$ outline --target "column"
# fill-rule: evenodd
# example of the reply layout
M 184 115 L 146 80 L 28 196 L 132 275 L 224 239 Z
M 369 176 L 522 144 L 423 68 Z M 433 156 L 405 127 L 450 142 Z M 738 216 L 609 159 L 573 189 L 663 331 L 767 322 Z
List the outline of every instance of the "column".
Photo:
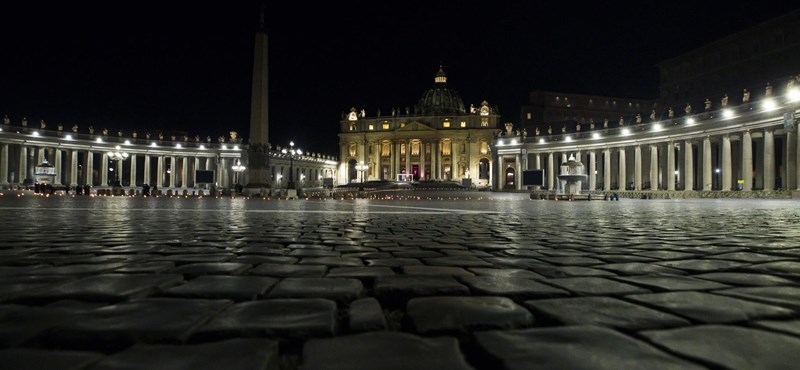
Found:
M 611 172 L 610 170 L 611 166 L 611 162 L 610 149 L 604 149 L 604 166 L 603 170 L 604 178 L 604 191 L 611 191 Z
M 519 153 L 515 155 L 515 179 L 514 177 L 516 191 L 517 190 L 521 190 L 522 188 L 522 162 L 521 153 L 520 155 Z
M 702 190 L 710 191 L 712 188 L 712 160 L 711 145 L 710 138 L 706 137 L 703 141 L 703 177 Z
M 399 139 L 395 145 L 397 154 L 395 157 L 396 162 L 395 163 L 395 171 L 394 175 L 396 180 L 398 174 L 399 174 L 404 171 L 402 171 L 400 166 L 402 162 L 401 160 L 402 150 L 402 145 L 404 144 Z
M 548 190 L 554 190 L 555 178 L 554 179 L 555 174 L 554 167 L 554 155 L 551 151 L 549 154 L 548 152 L 547 165 L 547 186 Z
M 151 169 L 150 156 L 148 155 L 144 155 L 143 174 L 143 183 L 152 186 L 151 179 Z
M 86 185 L 92 186 L 94 185 L 93 178 L 93 154 L 91 151 L 87 151 L 86 164 Z
M 638 191 L 642 190 L 642 159 L 641 148 L 640 144 L 635 146 L 634 169 L 634 190 Z
M 796 147 L 795 152 L 796 150 L 796 156 L 795 160 L 796 168 L 795 172 L 796 174 L 796 190 L 800 190 L 800 128 L 796 128 L 795 131 L 797 132 L 797 136 L 795 139 Z
M 774 132 L 766 129 L 764 132 L 764 169 L 763 173 L 764 177 L 764 190 L 770 191 L 775 189 L 775 172 L 774 149 Z
M 75 188 L 78 184 L 78 149 L 72 149 L 70 155 L 70 173 L 69 171 L 70 177 L 69 186 Z
M 623 147 L 619 149 L 619 158 L 618 185 L 618 189 L 621 191 L 627 190 L 627 180 L 626 176 L 627 174 L 626 163 L 626 159 L 625 148 Z
M 227 158 L 220 158 L 218 168 L 220 175 L 220 188 L 227 188 L 229 184 L 227 166 Z M 291 174 L 296 185 L 299 181 L 298 176 L 295 176 L 298 168 L 294 168 L 290 169 L 296 173 Z M 293 167 L 295 166 L 290 166 Z
M 659 189 L 658 184 L 658 172 L 659 168 L 658 157 L 658 149 L 657 145 L 650 145 L 650 167 L 649 171 L 650 179 L 650 190 L 654 191 Z
M 164 157 L 162 156 L 158 156 L 157 161 L 156 185 L 155 186 L 159 187 L 163 187 L 164 181 L 163 177 L 164 173 Z
M 172 189 L 176 187 L 176 179 L 178 175 L 178 171 L 176 157 L 174 156 L 170 156 L 170 164 L 169 183 L 169 187 Z
M 439 161 L 438 148 L 438 140 L 433 140 L 431 143 L 431 156 L 430 177 L 432 179 L 437 179 L 439 176 L 438 165 Z
M 427 145 L 427 142 L 421 140 L 420 145 L 421 145 L 419 158 L 420 160 L 419 169 L 420 167 L 420 178 L 423 179 L 427 179 L 427 173 L 425 164 L 426 160 L 426 156 L 425 153 Z
M 721 190 L 728 191 L 732 189 L 731 181 L 733 177 L 731 161 L 731 144 L 729 135 L 724 135 L 722 138 L 722 156 L 721 160 L 722 164 L 721 175 Z
M 25 145 L 21 143 L 20 147 L 19 166 L 17 177 L 17 183 L 22 184 L 26 178 L 27 164 L 27 149 Z
M 397 156 L 396 145 L 393 140 L 390 144 L 390 166 L 389 175 L 392 177 L 388 180 L 395 180 L 396 178 L 396 158 Z
M 694 177 L 693 154 L 693 148 L 691 143 L 688 139 L 684 143 L 684 171 L 683 175 L 684 183 L 684 191 L 692 191 L 694 187 Z
M 54 148 L 54 168 L 55 172 L 54 185 L 62 185 L 62 179 L 61 177 L 63 173 L 62 166 L 62 153 L 61 149 Z
M 197 171 L 200 167 L 200 165 L 199 161 L 200 161 L 199 157 L 194 157 L 194 163 L 192 175 L 191 174 L 192 180 L 192 184 L 194 188 L 197 188 L 197 181 L 196 174 L 197 176 Z
M 753 163 L 752 142 L 751 135 L 749 131 L 745 131 L 742 136 L 742 175 L 744 182 L 742 191 L 752 191 L 753 183 Z
M 107 152 L 103 152 L 102 155 L 101 163 L 100 186 L 107 186 L 108 184 L 108 162 L 109 160 Z
M 8 167 L 9 147 L 7 143 L 3 143 L 0 152 L 0 186 L 6 186 L 9 184 L 8 179 Z
M 405 144 L 405 150 L 406 148 L 405 155 L 405 173 L 407 174 L 411 174 L 411 141 L 407 140 Z M 454 160 L 452 164 L 451 162 L 451 166 L 455 166 Z M 451 174 L 453 170 L 451 167 Z
M 137 186 L 136 178 L 137 170 L 137 155 L 135 154 L 131 154 L 130 157 L 130 187 L 133 187 L 132 188 Z
M 667 159 L 667 168 L 668 168 L 666 180 L 667 182 L 667 190 L 671 191 L 675 191 L 675 148 L 673 142 L 667 142 L 667 153 L 666 151 Z
M 184 155 L 183 160 L 181 172 L 181 186 L 183 189 L 187 189 L 188 185 L 188 168 L 189 166 L 188 157 Z M 240 183 L 243 180 L 239 179 Z
M 786 139 L 784 147 L 785 155 L 785 173 L 782 188 L 789 189 L 796 189 L 796 162 L 797 152 L 796 154 L 797 147 L 795 143 L 796 138 L 794 136 L 794 132 L 786 132 Z
M 122 174 L 124 160 L 117 160 L 115 161 L 116 165 L 116 170 L 115 168 L 116 173 L 116 177 L 119 181 L 121 186 L 123 180 L 123 172 Z
M 589 191 L 595 191 L 597 186 L 596 182 L 597 178 L 596 174 L 597 170 L 596 165 L 596 155 L 594 150 L 590 150 L 589 153 Z

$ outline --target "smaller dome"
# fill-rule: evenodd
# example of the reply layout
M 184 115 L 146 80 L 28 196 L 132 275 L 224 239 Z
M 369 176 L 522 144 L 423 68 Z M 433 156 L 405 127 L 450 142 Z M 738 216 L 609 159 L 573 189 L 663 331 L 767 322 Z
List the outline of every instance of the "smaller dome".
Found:
M 462 115 L 466 113 L 463 101 L 457 91 L 447 87 L 447 78 L 441 64 L 439 70 L 435 75 L 434 86 L 423 94 L 418 103 L 418 107 L 422 115 Z

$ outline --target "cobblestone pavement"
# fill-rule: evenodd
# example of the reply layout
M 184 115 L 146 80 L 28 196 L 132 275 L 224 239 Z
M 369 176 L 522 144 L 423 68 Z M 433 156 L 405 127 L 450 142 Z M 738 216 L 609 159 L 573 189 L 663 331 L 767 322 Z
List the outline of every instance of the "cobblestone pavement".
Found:
M 521 195 L 472 194 L 471 200 L 422 196 L 417 200 L 293 200 L 0 196 L 0 363 L 4 369 L 550 369 L 562 368 L 637 369 L 796 369 L 800 353 L 800 202 L 788 200 L 637 200 L 578 202 L 528 200 Z

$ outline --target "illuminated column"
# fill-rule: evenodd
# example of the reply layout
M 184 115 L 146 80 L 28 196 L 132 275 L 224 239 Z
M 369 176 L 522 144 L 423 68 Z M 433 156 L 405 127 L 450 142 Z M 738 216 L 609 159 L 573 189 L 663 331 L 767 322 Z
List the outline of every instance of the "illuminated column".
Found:
M 745 191 L 751 191 L 753 184 L 753 161 L 752 144 L 751 133 L 748 131 L 744 131 L 742 137 L 742 175 L 744 182 L 742 190 Z
M 164 181 L 164 165 L 165 165 L 163 156 L 158 156 L 157 161 L 156 185 L 158 187 L 163 187 Z
M 70 176 L 69 185 L 71 187 L 76 187 L 78 183 L 78 153 L 77 149 L 73 149 L 70 153 L 70 167 L 69 178 Z
M 151 182 L 151 167 L 150 158 L 149 154 L 144 156 L 143 175 L 143 183 L 145 184 L 152 185 Z
M 118 168 L 115 169 L 116 173 L 117 179 L 119 179 L 121 186 L 122 180 L 122 176 L 123 176 L 122 172 L 123 166 L 123 161 L 125 160 L 116 160 L 116 167 Z
M 438 179 L 440 175 L 438 168 L 440 161 L 439 150 L 438 139 L 434 139 L 431 144 L 431 154 L 432 152 L 431 161 L 431 166 L 430 170 L 432 179 Z
M 395 144 L 395 153 L 396 151 L 395 160 L 395 170 L 394 174 L 395 180 L 399 177 L 398 176 L 402 171 L 400 165 L 401 167 L 402 160 L 401 162 L 402 156 L 402 146 L 403 144 L 401 140 L 397 140 Z
M 619 150 L 618 187 L 620 191 L 627 190 L 626 165 L 626 160 L 625 147 L 621 147 Z
M 522 161 L 521 154 L 517 153 L 515 157 L 515 179 L 514 177 L 516 191 L 517 190 L 521 190 L 522 188 Z
M 174 156 L 170 156 L 170 161 L 169 182 L 169 186 L 171 189 L 176 187 L 176 179 L 178 175 L 178 171 L 176 157 Z
M 795 139 L 796 147 L 795 151 L 796 177 L 796 190 L 800 190 L 800 128 L 796 128 L 795 131 L 797 132 L 797 136 Z
M 722 137 L 722 145 L 721 160 L 722 164 L 721 179 L 721 190 L 728 191 L 732 189 L 731 181 L 733 177 L 732 170 L 731 159 L 731 146 L 729 134 Z
M 54 151 L 54 162 L 55 174 L 54 185 L 62 185 L 61 177 L 63 172 L 62 167 L 62 153 L 61 149 L 55 148 Z
M 130 187 L 136 187 L 137 185 L 136 181 L 137 165 L 137 155 L 135 154 L 131 154 L 130 157 Z
M 597 186 L 596 182 L 597 178 L 596 169 L 596 154 L 594 150 L 590 150 L 589 153 L 589 191 L 595 191 Z
M 27 169 L 26 179 L 35 179 L 35 170 L 36 160 L 35 156 L 36 152 L 34 148 L 31 148 L 28 153 L 29 157 L 27 163 Z
M 667 159 L 667 166 L 668 170 L 667 172 L 667 176 L 665 180 L 667 183 L 667 191 L 675 191 L 675 148 L 673 142 L 667 142 L 667 153 L 666 151 Z
M 785 170 L 784 183 L 781 188 L 792 189 L 796 189 L 796 162 L 797 152 L 796 154 L 797 147 L 795 143 L 796 139 L 793 132 L 786 132 L 786 139 L 784 147 L 786 161 Z
M 411 174 L 411 142 L 412 141 L 408 140 L 405 143 L 405 173 L 407 174 Z
M 657 145 L 650 145 L 650 167 L 649 171 L 650 179 L 650 190 L 654 191 L 659 189 L 658 184 L 658 172 L 659 168 L 658 157 L 658 149 Z
M 92 186 L 94 185 L 93 178 L 93 159 L 94 155 L 91 151 L 87 151 L 86 164 L 86 185 Z
M 2 149 L 0 149 L 0 185 L 5 186 L 9 185 L 8 178 L 8 165 L 9 147 L 7 143 L 2 143 Z
M 694 186 L 694 177 L 693 154 L 693 150 L 691 142 L 687 139 L 684 143 L 684 171 L 683 175 L 684 183 L 684 191 L 692 191 Z
M 38 151 L 38 161 L 33 164 L 36 165 L 42 163 L 47 159 L 46 156 L 46 150 L 44 147 L 40 147 Z
M 27 149 L 25 145 L 21 144 L 20 147 L 19 165 L 18 176 L 17 182 L 21 184 L 23 183 L 26 177 L 27 161 Z
M 547 161 L 547 190 L 554 190 L 555 179 L 554 178 L 555 174 L 554 161 L 554 154 L 549 151 Z
M 774 133 L 770 130 L 764 130 L 764 169 L 763 173 L 764 177 L 764 190 L 770 191 L 775 189 L 775 172 L 774 149 Z
M 227 158 L 220 158 L 219 173 L 220 171 L 220 187 L 225 188 L 229 187 L 228 170 L 228 162 Z M 297 172 L 297 168 L 294 168 L 295 174 L 293 174 L 295 182 L 299 182 L 298 176 L 294 176 Z
M 103 152 L 102 155 L 101 163 L 100 186 L 107 186 L 108 184 L 108 162 L 109 160 L 107 152 Z
M 604 149 L 604 166 L 603 170 L 604 178 L 604 191 L 611 191 L 611 160 L 610 149 Z
M 183 189 L 187 189 L 188 185 L 188 168 L 189 166 L 188 157 L 184 155 L 183 160 L 181 172 L 181 186 Z
M 427 179 L 427 173 L 425 165 L 426 157 L 425 153 L 426 149 L 427 143 L 426 141 L 421 141 L 420 144 L 421 146 L 419 155 L 420 163 L 419 168 L 420 174 L 420 178 L 423 179 Z
M 634 155 L 635 153 L 634 160 L 634 190 L 638 191 L 642 190 L 642 161 L 641 146 L 636 144 Z
M 192 183 L 193 187 L 197 188 L 197 181 L 196 174 L 197 176 L 197 171 L 200 167 L 200 161 L 199 157 L 194 156 L 194 163 L 192 175 Z M 269 177 L 269 172 L 268 175 Z
M 706 137 L 703 141 L 703 184 L 702 189 L 708 191 L 712 190 L 712 162 L 711 145 L 710 138 Z

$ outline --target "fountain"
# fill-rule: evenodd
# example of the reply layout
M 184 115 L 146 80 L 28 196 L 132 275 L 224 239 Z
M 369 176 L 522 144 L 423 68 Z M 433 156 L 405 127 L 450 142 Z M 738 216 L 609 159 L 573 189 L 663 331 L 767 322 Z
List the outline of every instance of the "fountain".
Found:
M 560 165 L 560 172 L 558 176 L 559 186 L 562 191 L 561 193 L 556 195 L 556 200 L 559 196 L 572 200 L 577 195 L 581 194 L 582 183 L 587 180 L 588 176 L 584 172 L 584 166 L 580 161 L 576 160 L 574 156 L 570 156 L 568 160 Z M 592 194 L 587 194 L 590 199 Z

